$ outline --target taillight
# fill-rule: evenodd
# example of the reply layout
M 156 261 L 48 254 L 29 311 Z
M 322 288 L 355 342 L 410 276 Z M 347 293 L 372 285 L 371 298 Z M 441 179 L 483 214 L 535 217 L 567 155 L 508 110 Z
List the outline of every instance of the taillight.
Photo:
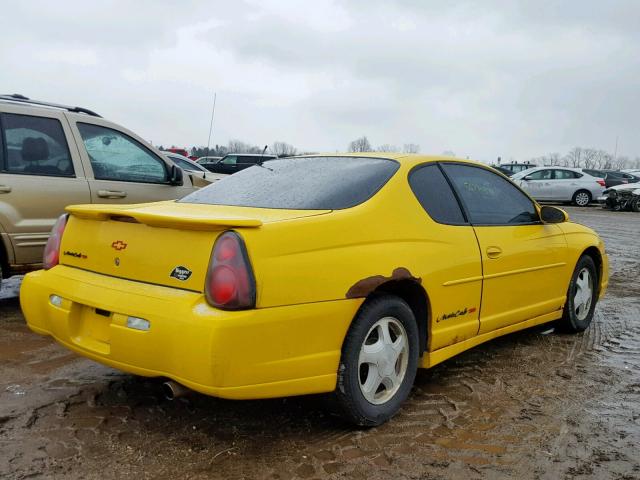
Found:
M 602 179 L 598 179 L 596 180 L 599 185 L 603 187 L 607 186 L 606 185 L 604 180 Z
M 68 214 L 62 214 L 57 220 L 53 227 L 44 251 L 43 262 L 43 266 L 45 270 L 50 269 L 59 264 L 61 239 L 67 223 Z
M 254 307 L 256 298 L 255 280 L 244 243 L 239 234 L 233 231 L 227 231 L 218 237 L 213 249 L 205 284 L 205 292 L 207 300 L 212 306 L 222 309 L 231 310 L 249 309 Z

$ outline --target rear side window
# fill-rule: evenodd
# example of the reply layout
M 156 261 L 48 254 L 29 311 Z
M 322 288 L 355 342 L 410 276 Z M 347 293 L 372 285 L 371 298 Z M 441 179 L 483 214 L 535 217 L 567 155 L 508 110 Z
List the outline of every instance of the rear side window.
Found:
M 457 200 L 446 179 L 437 165 L 434 164 L 421 167 L 412 171 L 409 178 L 409 183 L 414 194 L 422 206 L 433 220 L 439 223 L 450 224 L 465 224 L 466 222 Z
M 458 164 L 443 164 L 446 175 L 452 182 L 463 202 L 469 216 L 471 223 L 479 225 L 497 225 L 530 224 L 539 220 L 534 203 L 510 181 L 497 174 L 483 168 Z
M 576 172 L 568 170 L 563 170 L 557 169 L 555 170 L 554 171 L 554 179 L 562 180 L 580 178 L 582 175 Z
M 64 131 L 59 120 L 51 118 L 6 113 L 1 115 L 1 121 L 3 129 L 3 138 L 5 157 L 2 166 L 2 170 L 7 173 L 46 176 L 75 176 L 72 160 Z
M 183 198 L 180 202 L 280 209 L 327 210 L 350 208 L 365 201 L 375 194 L 393 175 L 399 167 L 398 163 L 388 159 L 353 157 L 300 157 L 265 161 L 262 165 L 255 165 L 216 182 Z

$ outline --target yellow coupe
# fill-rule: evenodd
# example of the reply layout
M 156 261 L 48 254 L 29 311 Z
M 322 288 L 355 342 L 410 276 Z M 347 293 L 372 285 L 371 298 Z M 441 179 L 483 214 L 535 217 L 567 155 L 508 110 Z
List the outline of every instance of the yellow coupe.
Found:
M 602 240 L 589 228 L 570 222 L 562 209 L 539 205 L 508 179 L 485 165 L 447 157 L 367 154 L 309 156 L 265 161 L 176 201 L 131 205 L 71 205 L 55 226 L 45 252 L 44 269 L 25 276 L 21 291 L 21 305 L 30 328 L 93 360 L 138 375 L 160 377 L 205 394 L 237 400 L 333 392 L 345 417 L 358 425 L 379 425 L 395 414 L 411 390 L 417 367 L 427 368 L 494 337 L 555 320 L 566 331 L 580 332 L 590 325 L 597 300 L 604 294 L 608 280 L 608 262 Z

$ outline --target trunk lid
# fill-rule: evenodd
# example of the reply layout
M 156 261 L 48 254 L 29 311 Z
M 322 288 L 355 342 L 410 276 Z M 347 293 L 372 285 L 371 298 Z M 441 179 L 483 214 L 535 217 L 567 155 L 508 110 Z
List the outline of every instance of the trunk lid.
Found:
M 240 232 L 247 228 L 260 228 L 265 224 L 325 214 L 331 210 L 283 210 L 182 203 L 171 201 L 148 204 L 128 205 L 87 205 L 71 206 L 66 209 L 71 215 L 63 236 L 60 255 L 61 264 L 125 279 L 201 292 L 204 288 L 205 278 L 214 242 L 221 233 L 232 228 Z

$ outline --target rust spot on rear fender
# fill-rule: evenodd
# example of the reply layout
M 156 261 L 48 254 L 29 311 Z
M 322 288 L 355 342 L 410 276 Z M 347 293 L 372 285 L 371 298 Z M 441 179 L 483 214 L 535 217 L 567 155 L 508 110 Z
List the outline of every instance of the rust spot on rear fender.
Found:
M 360 280 L 350 287 L 346 294 L 346 298 L 360 298 L 365 297 L 375 290 L 379 286 L 389 281 L 411 280 L 421 284 L 421 278 L 413 276 L 409 270 L 403 267 L 399 267 L 394 269 L 391 276 L 377 275 L 365 278 Z

